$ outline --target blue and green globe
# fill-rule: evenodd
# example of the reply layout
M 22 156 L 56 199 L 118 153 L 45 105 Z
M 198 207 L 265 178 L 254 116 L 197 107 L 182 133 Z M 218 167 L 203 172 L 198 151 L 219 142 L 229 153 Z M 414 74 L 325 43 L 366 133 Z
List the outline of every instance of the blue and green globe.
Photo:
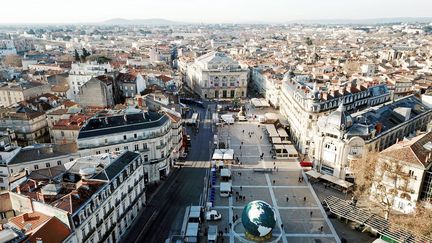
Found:
M 275 227 L 276 221 L 275 213 L 271 205 L 261 200 L 257 200 L 248 203 L 244 208 L 242 213 L 241 220 L 242 218 L 242 223 L 247 233 L 253 236 L 258 237 L 263 237 L 267 235 L 272 232 L 273 228 Z

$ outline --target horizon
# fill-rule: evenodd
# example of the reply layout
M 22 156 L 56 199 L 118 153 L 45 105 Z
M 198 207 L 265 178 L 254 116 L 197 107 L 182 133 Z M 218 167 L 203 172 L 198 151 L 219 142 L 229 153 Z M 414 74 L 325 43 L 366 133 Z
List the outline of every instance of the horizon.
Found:
M 296 2 L 280 0 L 273 0 L 269 2 L 264 2 L 256 0 L 240 0 L 236 1 L 222 0 L 217 2 L 211 1 L 190 0 L 178 1 L 173 0 L 149 1 L 129 0 L 120 4 L 114 0 L 108 0 L 104 1 L 98 0 L 93 1 L 77 0 L 65 7 L 55 0 L 42 0 L 38 1 L 22 0 L 11 1 L 3 4 L 4 11 L 0 18 L 0 25 L 9 24 L 13 25 L 28 24 L 38 25 L 43 24 L 76 24 L 99 23 L 114 19 L 138 20 L 149 19 L 158 19 L 194 24 L 253 23 L 257 22 L 271 24 L 320 20 L 343 20 L 360 21 L 378 19 L 432 18 L 432 14 L 428 10 L 432 9 L 432 1 L 427 2 L 423 0 L 401 1 L 382 0 L 378 2 L 371 0 L 365 0 L 361 2 L 348 2 L 341 0 L 329 0 L 325 2 L 317 0 L 309 0 L 301 2 Z

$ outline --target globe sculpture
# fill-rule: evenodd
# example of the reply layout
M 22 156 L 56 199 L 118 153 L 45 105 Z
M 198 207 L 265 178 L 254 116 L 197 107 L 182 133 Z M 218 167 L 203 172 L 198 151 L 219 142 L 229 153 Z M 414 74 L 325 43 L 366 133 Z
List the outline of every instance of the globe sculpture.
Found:
M 264 241 L 270 239 L 272 236 L 272 231 L 275 226 L 276 222 L 275 214 L 272 206 L 265 202 L 261 200 L 257 200 L 248 203 L 244 208 L 241 217 L 244 228 L 246 232 L 245 235 L 247 239 L 255 241 Z

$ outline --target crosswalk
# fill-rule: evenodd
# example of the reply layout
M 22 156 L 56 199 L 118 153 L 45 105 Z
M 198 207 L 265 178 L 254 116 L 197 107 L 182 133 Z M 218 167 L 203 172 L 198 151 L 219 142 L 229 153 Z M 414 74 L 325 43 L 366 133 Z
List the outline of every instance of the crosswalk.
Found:
M 202 168 L 209 168 L 210 166 L 210 162 L 208 161 L 186 161 L 183 166 L 184 167 Z

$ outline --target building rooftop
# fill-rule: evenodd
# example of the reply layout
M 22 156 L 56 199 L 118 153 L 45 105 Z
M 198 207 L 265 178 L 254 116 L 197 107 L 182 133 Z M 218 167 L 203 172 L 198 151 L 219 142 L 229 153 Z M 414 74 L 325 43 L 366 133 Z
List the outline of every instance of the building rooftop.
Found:
M 70 154 L 76 152 L 76 145 L 74 144 L 55 145 L 51 144 L 48 145 L 44 144 L 38 144 L 30 146 L 21 149 L 19 152 L 8 164 L 16 164 L 23 163 L 31 161 L 46 159 L 60 156 L 64 155 L 65 156 Z
M 168 117 L 162 113 L 154 112 L 138 112 L 140 113 L 127 114 L 108 116 L 103 116 L 95 117 L 87 121 L 86 125 L 82 127 L 78 135 L 78 139 L 93 137 L 110 134 L 119 133 L 156 127 L 163 125 L 168 119 Z
M 352 126 L 348 128 L 347 137 L 359 136 L 370 136 L 369 131 L 375 130 L 377 136 L 403 123 L 432 110 L 422 103 L 419 99 L 414 96 L 409 96 L 400 99 L 394 102 L 389 102 L 383 105 L 369 108 L 351 115 L 354 121 Z
M 432 151 L 432 132 L 428 132 L 430 133 L 423 134 L 409 140 L 404 140 L 397 143 L 382 151 L 380 154 L 389 157 L 409 163 L 420 166 L 426 169 L 431 165 L 432 161 L 431 157 Z

